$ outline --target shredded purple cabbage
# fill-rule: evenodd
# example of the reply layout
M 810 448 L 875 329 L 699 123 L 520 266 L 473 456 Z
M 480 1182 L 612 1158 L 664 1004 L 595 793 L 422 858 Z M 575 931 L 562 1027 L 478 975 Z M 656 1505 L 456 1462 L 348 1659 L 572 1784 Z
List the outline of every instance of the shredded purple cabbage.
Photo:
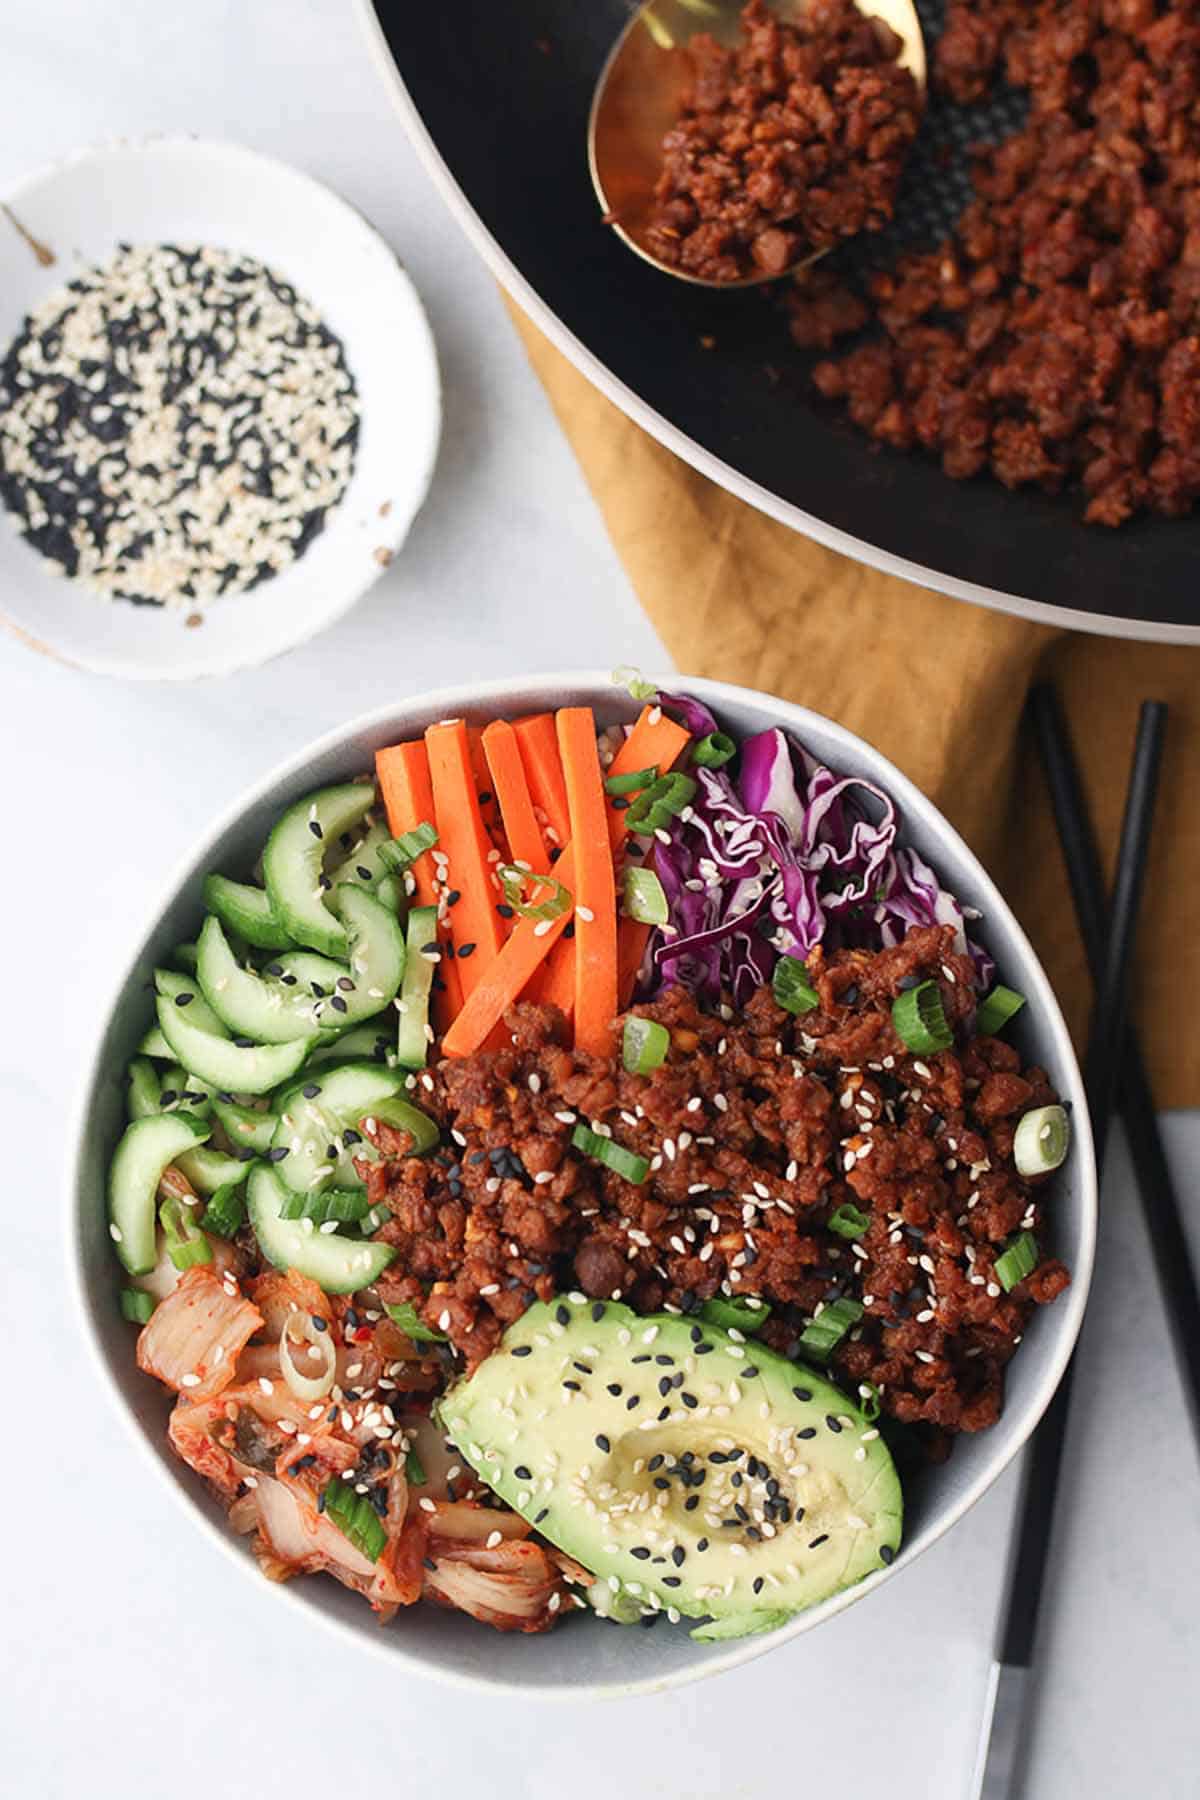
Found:
M 720 769 L 689 768 L 698 788 L 693 801 L 654 844 L 654 865 L 665 890 L 670 917 L 651 937 L 638 988 L 641 999 L 679 982 L 713 1002 L 726 989 L 739 1007 L 770 978 L 780 954 L 805 959 L 816 945 L 882 948 L 897 944 L 911 925 L 949 924 L 955 929 L 957 949 L 971 954 L 981 992 L 991 984 L 995 966 L 986 951 L 967 940 L 963 910 L 913 848 L 897 843 L 900 819 L 892 799 L 873 782 L 836 774 L 778 728 L 744 739 L 736 762 Z M 657 700 L 698 739 L 719 728 L 709 709 L 690 696 L 660 693 Z

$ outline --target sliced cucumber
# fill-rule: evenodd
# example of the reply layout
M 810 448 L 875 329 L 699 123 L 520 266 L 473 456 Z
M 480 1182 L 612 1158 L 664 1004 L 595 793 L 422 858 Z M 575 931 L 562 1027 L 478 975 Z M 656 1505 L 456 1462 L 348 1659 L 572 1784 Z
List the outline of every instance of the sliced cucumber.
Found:
M 127 1106 L 128 1117 L 132 1121 L 157 1115 L 160 1110 L 161 1085 L 152 1064 L 142 1056 L 131 1060 L 128 1071 Z
M 249 1149 L 261 1155 L 270 1148 L 276 1121 L 273 1111 L 261 1111 L 217 1095 L 212 1102 L 214 1112 L 231 1143 L 236 1147 Z
M 186 1011 L 189 1015 L 190 1024 L 199 1031 L 221 1038 L 226 1038 L 231 1034 L 203 997 L 195 977 L 162 968 L 155 971 L 155 985 L 159 997 L 170 1001 L 173 1009 L 181 1015 Z M 169 1046 L 172 1040 L 164 1033 Z
M 353 1025 L 375 1016 L 392 1002 L 400 988 L 406 962 L 405 938 L 394 914 L 380 901 L 360 887 L 344 885 L 334 890 L 334 904 L 348 932 L 350 974 L 341 976 L 321 1016 L 324 1026 Z
M 375 789 L 369 782 L 330 787 L 296 802 L 280 819 L 270 834 L 263 856 L 264 880 L 273 910 L 291 936 L 301 945 L 344 960 L 348 949 L 346 930 L 333 916 L 325 902 L 323 866 L 326 853 L 343 833 L 354 829 L 374 803 Z
M 312 1036 L 320 1027 L 319 1007 L 308 983 L 293 978 L 291 984 L 244 967 L 235 958 L 218 918 L 208 915 L 199 937 L 197 978 L 210 1007 L 230 1031 L 262 1043 L 278 1044 Z M 330 989 L 345 972 L 340 965 L 321 959 L 321 971 Z
M 359 1121 L 375 1106 L 397 1095 L 403 1089 L 405 1076 L 373 1064 L 357 1063 L 319 1072 L 281 1097 L 272 1148 L 277 1172 L 287 1187 L 304 1196 L 332 1188 L 355 1189 L 363 1186 L 354 1166 L 354 1157 L 375 1154 L 356 1132 Z M 348 1129 L 356 1135 L 348 1146 L 343 1138 Z
M 316 1043 L 316 1038 L 298 1039 L 282 1045 L 239 1045 L 197 1026 L 169 999 L 160 995 L 157 1005 L 159 1026 L 180 1061 L 190 1073 L 212 1083 L 219 1091 L 249 1094 L 266 1093 L 292 1078 Z
M 211 1117 L 213 1086 L 190 1073 L 177 1064 L 172 1064 L 162 1075 L 159 1098 L 159 1109 L 164 1112 L 183 1110 L 205 1119 Z
M 169 1062 L 174 1061 L 174 1055 L 158 1027 L 154 1026 L 146 1033 L 138 1047 L 138 1055 Z
M 236 1157 L 208 1146 L 204 1146 L 186 1152 L 175 1159 L 176 1165 L 196 1190 L 207 1195 L 214 1194 L 220 1187 L 242 1182 L 247 1172 L 247 1165 Z
M 373 1283 L 397 1254 L 392 1246 L 319 1232 L 313 1220 L 288 1221 L 280 1217 L 287 1191 L 273 1170 L 263 1163 L 252 1168 L 247 1187 L 247 1213 L 262 1251 L 277 1268 L 294 1269 L 316 1282 L 326 1294 L 352 1293 Z
M 381 821 L 369 824 L 367 831 L 349 851 L 343 861 L 329 869 L 332 890 L 347 884 L 363 888 L 394 914 L 403 911 L 405 897 L 402 879 L 389 871 L 379 855 L 380 846 L 391 841 L 391 834 Z
M 197 963 L 197 945 L 191 942 L 178 945 L 171 953 L 170 961 L 174 968 L 186 974 L 194 974 Z
M 268 950 L 284 950 L 294 947 L 295 942 L 276 916 L 269 897 L 263 889 L 235 881 L 213 872 L 205 878 L 203 893 L 205 905 L 221 922 L 226 929 L 255 947 Z
M 389 1053 L 393 1053 L 394 1037 L 384 1029 L 383 1020 L 373 1024 L 364 1024 L 353 1028 L 334 1040 L 319 1046 L 309 1059 L 303 1072 L 350 1061 L 373 1061 L 382 1065 L 387 1063 Z
M 400 996 L 400 1018 L 397 1045 L 398 1060 L 405 1068 L 425 1067 L 428 1051 L 429 1004 L 437 962 L 437 911 L 436 907 L 418 907 L 409 912 L 406 937 L 406 961 Z
M 157 1187 L 166 1168 L 179 1157 L 203 1142 L 209 1134 L 206 1124 L 189 1114 L 182 1112 L 138 1119 L 128 1126 L 113 1157 L 109 1177 L 108 1206 L 111 1233 L 120 1260 L 130 1274 L 148 1274 L 157 1261 L 155 1228 Z

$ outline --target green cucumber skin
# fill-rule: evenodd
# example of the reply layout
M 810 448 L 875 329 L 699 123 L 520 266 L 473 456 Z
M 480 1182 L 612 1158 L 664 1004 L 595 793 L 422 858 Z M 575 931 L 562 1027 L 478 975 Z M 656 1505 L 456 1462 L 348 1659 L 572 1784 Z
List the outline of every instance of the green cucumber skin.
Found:
M 130 1123 L 142 1118 L 156 1116 L 160 1111 L 161 1085 L 151 1063 L 144 1057 L 138 1056 L 131 1061 L 127 1074 L 127 1112 Z
M 204 878 L 203 897 L 206 908 L 219 919 L 225 928 L 255 947 L 266 950 L 286 950 L 296 947 L 294 940 L 276 916 L 267 893 L 262 889 L 234 881 L 215 872 Z
M 292 1078 L 317 1043 L 316 1036 L 280 1045 L 240 1047 L 227 1038 L 218 1038 L 191 1024 L 173 1002 L 160 995 L 157 1004 L 159 1026 L 184 1067 L 222 1092 L 266 1094 Z
M 181 1112 L 136 1120 L 127 1127 L 115 1151 L 109 1170 L 108 1211 L 116 1252 L 123 1266 L 131 1275 L 144 1275 L 154 1268 L 157 1258 L 156 1231 L 156 1200 L 158 1184 L 165 1169 L 179 1157 L 200 1146 L 209 1135 L 207 1125 L 189 1114 Z
M 394 1258 L 396 1252 L 391 1246 L 319 1232 L 312 1221 L 285 1221 L 279 1216 L 286 1192 L 271 1167 L 260 1163 L 252 1169 L 247 1188 L 247 1214 L 263 1253 L 277 1268 L 293 1268 L 317 1282 L 326 1294 L 354 1293 L 372 1284 Z
M 376 801 L 373 784 L 345 784 L 305 796 L 286 811 L 273 828 L 263 854 L 264 881 L 274 913 L 298 944 L 345 961 L 348 936 L 329 910 L 318 887 L 325 852 L 341 834 L 357 825 Z M 321 828 L 319 837 L 309 829 L 313 822 Z
M 426 1027 L 429 1021 L 429 1006 L 434 974 L 438 965 L 423 954 L 424 947 L 437 942 L 437 909 L 432 906 L 411 909 L 408 917 L 406 939 L 406 961 L 400 996 L 404 1009 L 401 1013 L 396 1047 L 399 1064 L 411 1070 L 425 1067 L 428 1053 Z

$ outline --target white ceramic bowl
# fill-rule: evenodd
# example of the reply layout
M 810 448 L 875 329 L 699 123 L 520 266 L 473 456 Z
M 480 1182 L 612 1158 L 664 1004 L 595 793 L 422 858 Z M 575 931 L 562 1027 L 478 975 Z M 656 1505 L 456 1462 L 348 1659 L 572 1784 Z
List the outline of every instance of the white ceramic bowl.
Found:
M 166 1447 L 169 1395 L 135 1369 L 133 1332 L 118 1316 L 119 1273 L 107 1234 L 104 1198 L 107 1162 L 123 1124 L 123 1070 L 150 1018 L 150 976 L 157 960 L 197 928 L 203 873 L 214 867 L 236 874 L 249 869 L 269 825 L 284 806 L 309 790 L 368 769 L 376 748 L 418 734 L 437 718 L 512 716 L 565 704 L 591 704 L 604 723 L 631 716 L 635 708 L 605 677 L 584 673 L 447 689 L 369 714 L 307 748 L 241 798 L 196 847 L 155 907 L 143 946 L 121 978 L 75 1125 L 70 1232 L 81 1310 L 97 1357 L 138 1440 L 212 1538 L 261 1583 L 262 1605 L 294 1604 L 310 1618 L 333 1622 L 402 1668 L 463 1683 L 545 1697 L 622 1695 L 674 1686 L 747 1662 L 857 1603 L 912 1562 L 969 1510 L 1013 1458 L 1049 1402 L 1077 1338 L 1091 1274 L 1096 1224 L 1096 1181 L 1086 1102 L 1070 1039 L 1047 978 L 1007 905 L 972 853 L 926 798 L 866 742 L 806 709 L 723 683 L 674 677 L 663 684 L 698 695 L 738 736 L 781 724 L 824 761 L 885 786 L 901 808 L 905 835 L 938 870 L 949 888 L 984 914 L 980 932 L 997 958 L 1003 979 L 1029 997 L 1012 1034 L 1027 1058 L 1042 1065 L 1074 1112 L 1074 1144 L 1056 1181 L 1051 1211 L 1054 1247 L 1072 1269 L 1073 1285 L 1054 1305 L 1037 1311 L 1009 1373 L 1006 1412 L 991 1431 L 959 1439 L 948 1463 L 906 1483 L 906 1536 L 895 1564 L 805 1613 L 773 1635 L 706 1647 L 690 1641 L 686 1626 L 629 1631 L 588 1617 L 546 1636 L 499 1636 L 466 1617 L 421 1605 L 381 1630 L 363 1600 L 326 1578 L 297 1579 L 281 1591 L 262 1580 L 247 1548 L 226 1526 L 223 1513 Z
M 293 565 L 257 588 L 200 606 L 149 607 L 105 599 L 58 575 L 0 515 L 0 617 L 34 648 L 96 672 L 132 678 L 183 679 L 223 674 L 261 662 L 309 638 L 341 616 L 373 583 L 402 543 L 429 486 L 440 432 L 440 385 L 433 337 L 413 284 L 388 245 L 352 207 L 300 170 L 235 145 L 178 136 L 86 149 L 26 179 L 4 198 L 12 220 L 0 213 L 0 355 L 32 308 L 85 268 L 109 259 L 119 242 L 205 244 L 251 254 L 293 284 L 341 340 L 360 395 L 361 433 L 352 480 L 319 536 Z M 54 265 L 43 266 L 11 220 L 54 253 Z M 189 628 L 185 620 L 198 612 L 204 623 Z

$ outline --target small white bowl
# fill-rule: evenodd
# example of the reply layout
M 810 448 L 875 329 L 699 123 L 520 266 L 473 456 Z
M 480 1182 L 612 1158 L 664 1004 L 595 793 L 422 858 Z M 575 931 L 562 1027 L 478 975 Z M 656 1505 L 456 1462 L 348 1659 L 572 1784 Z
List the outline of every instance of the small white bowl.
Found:
M 0 516 L 0 618 L 33 647 L 73 665 L 126 678 L 176 680 L 224 674 L 257 664 L 306 640 L 341 616 L 372 585 L 402 543 L 429 486 L 440 433 L 440 385 L 433 337 L 413 284 L 388 245 L 351 206 L 303 172 L 239 146 L 184 137 L 161 137 L 86 149 L 28 178 L 4 198 L 10 219 L 0 213 L 0 355 L 33 307 L 89 266 L 107 261 L 119 243 L 209 245 L 251 255 L 293 285 L 341 340 L 360 398 L 361 433 L 352 480 L 321 533 L 295 563 L 257 588 L 200 605 L 187 602 L 160 608 L 109 600 L 58 574 L 20 535 L 11 516 Z M 16 225 L 56 258 L 46 267 Z
M 872 746 L 818 714 L 763 694 L 716 681 L 675 677 L 665 684 L 707 702 L 723 726 L 741 737 L 774 725 L 790 731 L 822 761 L 885 787 L 901 810 L 903 840 L 915 846 L 963 903 L 981 910 L 980 934 L 995 956 L 1003 979 L 1028 997 L 1011 1035 L 1028 1062 L 1042 1066 L 1073 1113 L 1073 1146 L 1049 1199 L 1053 1249 L 1071 1269 L 1072 1285 L 1052 1306 L 1037 1308 L 1007 1376 L 1005 1412 L 994 1428 L 959 1437 L 950 1460 L 905 1480 L 905 1539 L 893 1564 L 798 1616 L 777 1632 L 732 1643 L 696 1644 L 684 1624 L 643 1632 L 584 1617 L 551 1634 L 499 1636 L 469 1617 L 425 1605 L 406 1609 L 382 1630 L 363 1599 L 322 1576 L 298 1578 L 281 1589 L 263 1580 L 249 1550 L 195 1475 L 170 1452 L 165 1433 L 172 1397 L 136 1369 L 133 1333 L 117 1311 L 120 1276 L 106 1227 L 106 1166 L 124 1123 L 123 1071 L 150 1019 L 151 970 L 199 923 L 203 874 L 212 867 L 237 874 L 250 868 L 272 819 L 303 793 L 369 769 L 376 749 L 416 735 L 441 717 L 516 717 L 565 705 L 591 705 L 603 724 L 629 719 L 637 709 L 602 675 L 592 672 L 477 684 L 417 696 L 355 720 L 305 748 L 247 792 L 199 841 L 150 912 L 142 946 L 119 980 L 68 1140 L 74 1147 L 68 1229 L 77 1300 L 89 1346 L 148 1465 L 153 1462 L 187 1507 L 180 1538 L 197 1523 L 259 1583 L 263 1606 L 293 1605 L 296 1618 L 332 1623 L 404 1671 L 525 1698 L 600 1698 L 661 1691 L 749 1662 L 871 1596 L 960 1520 L 1010 1463 L 1042 1416 L 1070 1358 L 1083 1316 L 1095 1248 L 1097 1186 L 1086 1100 L 1071 1040 L 1047 977 L 1009 907 L 974 855 L 928 799 Z

